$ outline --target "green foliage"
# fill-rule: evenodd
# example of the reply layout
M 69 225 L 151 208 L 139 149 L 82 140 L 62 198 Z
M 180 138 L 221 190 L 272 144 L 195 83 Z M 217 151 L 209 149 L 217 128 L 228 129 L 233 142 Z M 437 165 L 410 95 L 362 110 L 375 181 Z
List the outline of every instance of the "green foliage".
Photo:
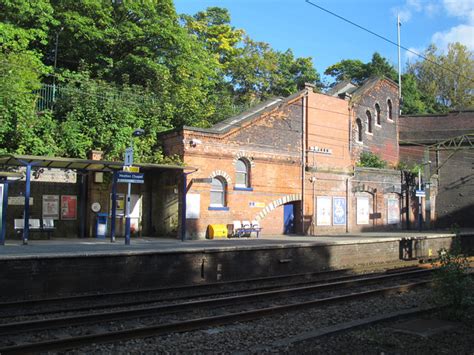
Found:
M 350 80 L 359 85 L 372 76 L 377 76 L 379 77 L 384 76 L 393 80 L 396 80 L 398 75 L 393 66 L 389 63 L 387 59 L 381 56 L 379 53 L 375 52 L 372 57 L 371 62 L 365 63 L 359 60 L 346 59 L 327 68 L 323 74 L 331 76 L 335 79 L 335 84 L 345 80 Z
M 460 110 L 474 107 L 474 96 L 472 90 L 472 79 L 474 76 L 474 62 L 473 53 L 467 49 L 467 47 L 458 43 L 453 43 L 448 46 L 448 52 L 445 54 L 439 54 L 436 46 L 432 45 L 422 54 L 428 59 L 416 62 L 408 66 L 408 72 L 416 78 L 417 84 L 420 90 L 422 99 L 426 106 L 425 113 L 445 112 L 449 110 Z
M 383 160 L 377 155 L 371 152 L 362 152 L 360 156 L 359 163 L 358 161 L 357 166 L 361 167 L 365 167 L 376 168 L 382 169 L 387 167 L 387 162 Z
M 402 94 L 403 100 L 401 109 L 403 114 L 422 114 L 426 112 L 427 108 L 425 103 L 423 99 L 423 96 L 419 89 L 417 84 L 416 77 L 412 74 L 407 73 L 402 76 Z
M 469 261 L 461 252 L 459 236 L 454 239 L 453 246 L 451 251 L 443 248 L 438 251 L 438 258 L 435 263 L 440 265 L 436 271 L 434 281 L 434 286 L 433 301 L 437 304 L 448 306 L 448 315 L 456 319 L 462 319 L 467 309 L 474 306 L 474 284 L 469 273 Z

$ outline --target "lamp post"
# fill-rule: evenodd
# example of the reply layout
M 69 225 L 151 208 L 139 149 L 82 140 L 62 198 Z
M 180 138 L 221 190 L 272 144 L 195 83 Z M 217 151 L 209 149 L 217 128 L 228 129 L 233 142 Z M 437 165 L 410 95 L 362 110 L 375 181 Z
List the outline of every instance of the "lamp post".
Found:
M 130 214 L 131 184 L 129 181 L 127 184 L 126 206 L 125 215 L 125 244 L 128 245 L 130 244 Z M 146 132 L 142 129 L 135 129 L 132 135 L 129 148 L 126 151 L 124 163 L 124 167 L 128 166 L 128 167 L 133 165 L 133 138 L 141 136 Z

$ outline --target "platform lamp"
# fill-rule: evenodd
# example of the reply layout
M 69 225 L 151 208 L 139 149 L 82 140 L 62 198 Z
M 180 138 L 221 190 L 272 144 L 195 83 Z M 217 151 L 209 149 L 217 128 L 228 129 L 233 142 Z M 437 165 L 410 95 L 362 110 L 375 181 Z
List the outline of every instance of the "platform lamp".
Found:
M 131 222 L 130 218 L 131 190 L 131 184 L 129 181 L 127 184 L 127 189 L 125 217 L 125 244 L 128 245 L 130 244 L 130 232 Z M 135 137 L 139 137 L 145 134 L 145 130 L 141 129 L 135 129 L 132 134 L 131 140 L 130 141 L 130 145 L 127 151 L 126 157 L 124 162 L 124 166 L 129 166 L 133 165 L 133 145 Z

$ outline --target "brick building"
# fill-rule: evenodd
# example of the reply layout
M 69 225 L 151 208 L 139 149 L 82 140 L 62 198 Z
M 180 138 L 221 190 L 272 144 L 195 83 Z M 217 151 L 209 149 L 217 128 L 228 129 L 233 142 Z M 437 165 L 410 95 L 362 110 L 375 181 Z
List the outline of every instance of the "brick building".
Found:
M 197 167 L 196 171 L 188 176 L 186 206 L 186 238 L 204 238 L 209 224 L 230 224 L 235 220 L 259 221 L 264 234 L 300 233 L 312 235 L 383 229 L 401 228 L 403 224 L 401 174 L 396 170 L 362 169 L 355 167 L 361 151 L 375 152 L 392 165 L 398 164 L 398 86 L 388 79 L 372 78 L 360 87 L 345 82 L 326 94 L 315 93 L 310 84 L 303 90 L 287 98 L 276 98 L 263 103 L 235 117 L 230 118 L 206 129 L 190 127 L 163 133 L 161 137 L 166 155 L 179 155 L 187 166 Z
M 409 164 L 423 164 L 422 180 L 426 190 L 426 196 L 423 207 L 423 218 L 426 228 L 446 228 L 456 223 L 462 227 L 474 227 L 473 209 L 474 201 L 474 110 L 435 115 L 405 115 L 400 117 L 400 160 Z

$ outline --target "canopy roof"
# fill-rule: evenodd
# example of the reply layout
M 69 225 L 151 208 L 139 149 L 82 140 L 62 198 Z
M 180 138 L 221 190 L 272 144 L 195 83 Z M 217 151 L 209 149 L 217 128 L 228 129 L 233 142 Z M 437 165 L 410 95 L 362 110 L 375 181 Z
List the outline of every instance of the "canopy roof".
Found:
M 91 160 L 75 158 L 55 157 L 9 154 L 4 155 L 0 155 L 0 167 L 23 166 L 27 163 L 34 163 L 35 167 L 53 168 L 77 170 L 88 171 L 99 171 L 108 172 L 122 170 L 123 166 L 123 162 L 117 162 L 98 160 Z M 133 165 L 145 170 L 186 170 L 191 168 L 177 165 L 171 165 L 148 163 L 138 163 Z

